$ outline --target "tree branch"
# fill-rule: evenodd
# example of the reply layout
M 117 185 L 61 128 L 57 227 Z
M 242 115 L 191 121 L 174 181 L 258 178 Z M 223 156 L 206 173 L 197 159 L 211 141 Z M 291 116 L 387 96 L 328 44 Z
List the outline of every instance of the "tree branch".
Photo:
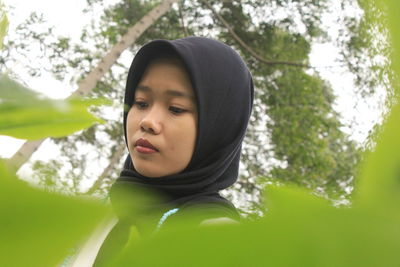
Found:
M 113 155 L 107 167 L 104 169 L 102 173 L 94 183 L 90 189 L 84 194 L 88 195 L 92 195 L 95 191 L 99 189 L 103 182 L 107 177 L 109 177 L 110 172 L 113 168 L 118 162 L 121 158 L 123 155 L 125 151 L 125 143 L 122 143 L 122 144 L 118 146 Z
M 185 36 L 189 36 L 190 35 L 188 31 L 186 26 L 185 25 L 182 12 L 182 2 L 180 2 L 178 8 L 179 15 L 180 17 L 181 23 Z
M 207 6 L 222 24 L 227 28 L 229 32 L 236 41 L 241 46 L 248 52 L 256 59 L 261 62 L 268 65 L 287 65 L 305 68 L 310 68 L 310 66 L 302 63 L 292 62 L 288 61 L 272 60 L 267 60 L 258 54 L 250 47 L 236 34 L 232 28 L 228 23 L 213 7 L 207 0 L 199 0 L 201 1 Z

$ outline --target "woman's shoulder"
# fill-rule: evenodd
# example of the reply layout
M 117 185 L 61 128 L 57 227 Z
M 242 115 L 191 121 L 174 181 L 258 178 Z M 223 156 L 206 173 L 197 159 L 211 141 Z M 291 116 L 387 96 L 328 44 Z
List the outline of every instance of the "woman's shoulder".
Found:
M 220 217 L 218 218 L 206 219 L 200 223 L 200 226 L 206 226 L 223 225 L 232 225 L 239 224 L 240 222 L 231 218 L 227 217 Z
M 183 223 L 189 226 L 225 224 L 228 223 L 236 223 L 240 221 L 240 216 L 233 204 L 226 200 L 221 198 L 213 198 L 208 196 L 195 199 L 188 201 L 181 205 L 177 208 L 175 213 L 166 220 L 166 224 L 170 225 Z

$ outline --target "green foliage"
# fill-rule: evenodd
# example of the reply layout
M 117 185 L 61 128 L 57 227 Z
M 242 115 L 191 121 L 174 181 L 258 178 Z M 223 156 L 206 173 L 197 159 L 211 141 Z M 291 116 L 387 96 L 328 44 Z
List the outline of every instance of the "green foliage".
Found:
M 7 16 L 4 12 L 3 10 L 4 10 L 2 2 L 0 2 L 0 49 L 2 49 L 3 45 L 3 41 L 4 37 L 6 34 L 8 28 L 8 24 L 9 24 Z
M 357 3 L 362 9 L 363 13 L 350 18 L 342 17 L 341 22 L 344 27 L 340 30 L 341 36 L 336 41 L 337 45 L 345 47 L 340 53 L 341 57 L 340 62 L 346 65 L 349 70 L 354 76 L 353 82 L 355 83 L 357 93 L 355 101 L 358 102 L 368 100 L 369 105 L 377 107 L 383 120 L 394 103 L 398 89 L 398 77 L 391 66 L 392 50 L 388 28 L 388 20 L 386 14 L 387 10 L 382 6 L 383 1 L 356 0 L 358 1 L 348 0 L 342 2 L 347 2 L 353 5 Z M 380 124 L 376 124 L 372 129 L 365 145 L 366 149 L 372 149 L 378 132 L 380 128 Z M 385 95 L 385 98 L 376 98 L 380 95 Z M 397 82 L 392 81 L 397 80 Z
M 71 198 L 49 193 L 33 188 L 22 182 L 8 172 L 0 161 L 0 218 L 0 232 L 1 240 L 0 245 L 1 265 L 6 266 L 30 266 L 35 267 L 54 266 L 63 260 L 77 244 L 84 241 L 86 237 L 106 214 L 105 208 L 95 203 L 83 199 Z
M 247 50 L 240 46 L 237 48 L 245 58 L 255 79 L 256 91 L 256 102 L 252 120 L 244 149 L 243 163 L 246 169 L 252 170 L 262 181 L 291 183 L 311 189 L 319 194 L 334 200 L 348 200 L 354 184 L 354 179 L 360 157 L 360 152 L 355 142 L 351 141 L 348 135 L 342 132 L 339 114 L 333 108 L 335 97 L 332 88 L 315 73 L 311 73 L 305 69 L 284 64 L 266 64 L 253 58 Z M 271 8 L 275 8 L 272 2 L 285 8 L 287 18 L 280 20 L 255 22 L 252 18 L 254 12 L 244 11 L 249 9 L 248 4 L 254 10 L 266 8 L 268 4 L 249 1 L 224 1 L 220 12 L 232 27 L 236 34 L 260 56 L 270 62 L 279 61 L 307 64 L 313 39 L 321 39 L 326 38 L 320 19 L 316 14 L 321 14 L 327 10 L 327 0 L 304 4 L 296 3 L 297 12 L 291 10 L 289 1 L 271 1 Z M 295 17 L 299 14 L 304 15 L 303 22 L 309 30 L 308 34 L 301 33 L 291 15 Z M 218 37 L 233 46 L 237 46 L 237 41 L 226 31 L 222 30 Z M 271 161 L 271 157 L 280 163 L 267 168 L 265 162 Z M 268 136 L 270 146 L 265 145 L 265 135 Z M 307 12 L 314 9 L 319 11 L 312 15 Z
M 399 264 L 398 253 L 400 213 L 398 205 L 400 196 L 399 172 L 400 160 L 400 131 L 398 124 L 400 117 L 400 105 L 396 105 L 392 110 L 374 152 L 370 152 L 362 167 L 353 206 L 345 208 L 334 208 L 324 199 L 319 198 L 301 189 L 290 187 L 266 187 L 265 202 L 268 212 L 264 218 L 253 222 L 246 221 L 239 225 L 220 225 L 198 228 L 194 231 L 183 222 L 148 239 L 131 242 L 113 265 L 118 266 L 351 266 L 395 266 Z M 62 260 L 76 244 L 82 241 L 106 212 L 104 208 L 84 200 L 57 195 L 35 189 L 20 181 L 0 162 L 0 252 L 1 264 L 5 266 L 54 266 Z M 306 149 L 285 147 L 291 144 L 306 142 L 308 150 L 315 154 L 314 159 L 321 158 L 317 165 L 319 173 L 331 178 L 335 163 L 351 159 L 343 147 L 345 137 L 337 129 L 335 115 L 331 113 L 332 94 L 319 78 L 281 68 L 282 75 L 275 78 L 273 83 L 294 84 L 287 87 L 283 95 L 271 90 L 262 96 L 270 109 L 272 118 L 282 113 L 291 118 L 291 123 L 280 124 L 278 128 L 287 130 L 272 132 L 273 139 L 286 134 L 293 139 L 299 133 L 298 139 L 276 140 L 276 152 L 278 157 L 288 161 L 289 166 L 298 166 L 291 162 L 303 161 L 300 166 L 308 166 L 316 163 L 302 156 Z M 43 102 L 43 108 L 49 112 L 47 104 L 35 94 L 5 79 L 0 83 L 1 100 L 0 105 L 13 104 L 16 110 L 32 103 Z M 400 48 L 398 18 L 394 11 L 389 11 L 389 25 L 393 38 L 394 56 L 398 55 Z M 43 136 L 53 134 L 50 124 L 59 128 L 59 122 L 47 122 L 50 127 L 41 129 Z M 398 10 L 400 4 L 387 1 L 391 10 Z M 313 102 L 323 103 L 317 113 L 313 109 Z M 35 121 L 44 113 L 37 113 L 30 119 Z M 400 74 L 399 64 L 393 63 L 395 71 Z M 297 169 L 285 175 L 295 175 L 302 170 Z M 134 199 L 128 203 L 140 206 Z M 4 121 L 2 125 L 6 128 L 9 122 Z M 295 84 L 290 78 L 301 81 Z M 300 105 L 304 113 L 295 107 Z M 329 137 L 320 139 L 319 134 Z M 332 155 L 336 150 L 339 155 Z
M 359 204 L 375 206 L 377 209 L 384 206 L 387 216 L 392 216 L 399 217 L 398 206 L 397 204 L 399 200 L 400 196 L 399 192 L 400 170 L 399 164 L 400 158 L 397 152 L 400 147 L 400 143 L 399 138 L 400 130 L 398 126 L 398 122 L 400 118 L 400 106 L 396 105 L 393 109 L 389 118 L 385 126 L 375 151 L 368 156 L 364 164 L 364 167 L 361 175 L 363 179 L 360 182 L 358 196 L 361 203 Z M 387 212 L 390 210 L 394 210 L 391 212 Z
M 387 215 L 399 216 L 397 204 L 400 196 L 399 192 L 400 170 L 399 164 L 400 160 L 400 156 L 397 152 L 400 147 L 400 129 L 398 125 L 400 118 L 399 94 L 396 94 L 395 105 L 392 110 L 383 129 L 376 148 L 374 152 L 370 154 L 364 164 L 363 173 L 360 175 L 364 178 L 360 181 L 359 196 L 361 202 L 378 207 L 384 206 L 388 209 L 394 209 Z M 398 56 L 400 52 L 400 42 L 398 25 L 400 21 L 397 15 L 392 9 L 400 7 L 399 2 L 387 0 L 385 1 L 377 1 L 387 10 L 388 24 L 393 48 L 391 56 L 392 60 L 392 66 L 396 74 L 400 75 L 400 64 L 395 60 Z M 396 84 L 397 80 L 393 80 L 393 87 L 398 89 Z
M 381 266 L 395 266 L 398 262 L 397 249 L 400 236 L 397 230 L 399 219 L 377 217 L 377 210 L 345 209 L 332 208 L 325 200 L 319 199 L 301 190 L 293 188 L 271 188 L 268 192 L 270 210 L 264 219 L 254 222 L 247 222 L 240 225 L 223 225 L 198 228 L 194 231 L 181 226 L 161 233 L 151 239 L 133 243 L 127 248 L 114 266 L 182 266 L 186 265 L 195 266 Z M 154 251 L 157 251 L 157 257 L 154 257 Z
M 41 97 L 17 83 L 4 76 L 0 78 L 0 134 L 7 135 L 23 139 L 38 139 L 46 137 L 58 137 L 67 135 L 90 126 L 96 122 L 101 122 L 103 121 L 95 117 L 88 111 L 88 107 L 92 105 L 104 103 L 104 100 L 83 100 L 79 99 L 57 100 L 46 99 Z
M 392 42 L 395 46 L 396 48 L 400 47 L 400 40 L 399 25 L 399 21 L 396 17 L 395 10 L 400 7 L 400 3 L 397 1 L 383 1 L 386 3 L 387 7 L 387 12 L 389 15 L 389 20 L 388 24 L 391 30 L 391 35 L 390 35 Z M 400 51 L 400 49 L 395 49 L 390 51 L 393 53 L 391 54 L 392 62 L 391 60 L 393 70 L 394 70 L 397 75 L 397 79 L 393 79 L 392 81 L 392 85 L 396 91 L 396 96 L 400 95 L 399 91 L 400 89 L 398 85 L 398 77 L 400 74 L 400 64 L 398 60 L 394 60 L 399 57 Z
M 356 144 L 340 131 L 340 124 L 337 113 L 332 108 L 334 97 L 331 88 L 318 77 L 308 75 L 292 68 L 285 68 L 279 77 L 265 85 L 268 89 L 263 97 L 269 107 L 268 112 L 271 119 L 267 126 L 271 131 L 271 140 L 274 145 L 275 157 L 284 163 L 284 166 L 275 166 L 266 177 L 270 180 L 277 179 L 281 181 L 290 182 L 317 190 L 335 199 L 345 196 L 352 185 L 351 179 L 355 176 L 356 168 L 359 158 L 359 152 L 356 148 Z
M 56 188 L 57 183 L 59 183 L 63 181 L 61 179 L 57 179 L 58 175 L 58 169 L 59 171 L 62 167 L 62 166 L 60 162 L 56 160 L 52 160 L 51 165 L 43 163 L 42 161 L 35 161 L 35 162 L 32 167 L 34 173 L 32 178 L 38 185 L 44 188 L 47 188 L 47 190 L 51 190 L 52 188 Z M 63 192 L 66 193 L 68 192 Z

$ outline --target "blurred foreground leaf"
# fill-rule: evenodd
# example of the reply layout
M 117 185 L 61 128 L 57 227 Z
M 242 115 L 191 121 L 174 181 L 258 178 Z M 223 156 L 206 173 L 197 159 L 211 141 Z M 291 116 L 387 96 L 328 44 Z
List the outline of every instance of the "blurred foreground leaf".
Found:
M 399 86 L 396 81 L 392 81 L 392 86 L 396 89 L 397 103 L 392 109 L 381 134 L 380 139 L 376 146 L 374 151 L 367 156 L 361 169 L 360 182 L 357 189 L 356 204 L 368 209 L 373 209 L 381 213 L 379 216 L 400 218 L 400 210 L 399 206 L 400 200 L 400 125 L 400 99 Z M 398 59 L 400 52 L 400 20 L 397 12 L 400 7 L 400 1 L 389 0 L 383 1 L 376 1 L 380 8 L 384 8 L 388 16 L 388 23 L 392 44 L 391 59 L 392 67 L 399 76 L 400 74 L 400 65 Z
M 398 11 L 400 10 L 400 1 L 394 0 L 375 0 L 379 2 L 383 2 L 387 6 L 386 11 L 388 15 L 388 23 L 390 32 L 390 36 L 392 43 L 393 48 L 391 52 L 392 52 L 391 61 L 392 67 L 397 74 L 400 75 L 400 64 L 399 60 L 400 52 L 400 19 L 398 15 Z M 400 95 L 399 86 L 396 81 L 392 81 L 392 85 L 394 86 L 398 96 Z
M 114 266 L 397 266 L 400 262 L 398 256 L 398 239 L 400 241 L 399 220 L 387 220 L 379 217 L 374 214 L 357 209 L 338 209 L 331 206 L 325 201 L 309 194 L 303 190 L 292 188 L 275 188 L 268 190 L 269 198 L 275 201 L 270 211 L 264 219 L 256 222 L 247 222 L 240 225 L 228 225 L 185 229 L 183 225 L 160 233 L 151 239 L 133 243 Z M 158 253 L 154 258 L 154 251 Z
M 9 174 L 1 164 L 0 167 L 0 266 L 40 267 L 49 266 L 53 267 L 60 263 L 66 255 L 94 229 L 106 212 L 104 207 L 86 200 L 71 198 L 41 191 L 30 187 Z
M 3 47 L 3 41 L 5 36 L 7 32 L 9 23 L 8 18 L 4 11 L 4 7 L 1 1 L 0 4 L 0 49 L 4 48 Z
M 393 109 L 381 135 L 381 140 L 377 145 L 375 151 L 369 155 L 364 163 L 360 179 L 360 183 L 356 200 L 356 203 L 367 207 L 382 211 L 400 218 L 400 154 L 400 105 L 396 105 Z
M 0 134 L 23 139 L 29 139 L 33 140 L 48 137 L 59 137 L 68 135 L 74 132 L 88 127 L 97 122 L 103 121 L 93 116 L 87 109 L 92 105 L 96 105 L 105 104 L 105 100 L 84 100 L 80 99 L 52 100 L 41 97 L 34 92 L 25 88 L 19 84 L 4 76 L 0 78 Z

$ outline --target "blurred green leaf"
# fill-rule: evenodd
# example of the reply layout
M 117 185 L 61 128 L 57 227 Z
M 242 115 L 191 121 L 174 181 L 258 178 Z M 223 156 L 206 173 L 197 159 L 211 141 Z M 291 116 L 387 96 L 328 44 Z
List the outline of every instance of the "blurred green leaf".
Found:
M 387 5 L 386 11 L 388 15 L 388 21 L 390 36 L 392 43 L 392 50 L 391 63 L 394 70 L 400 76 L 400 63 L 398 59 L 400 55 L 400 20 L 398 16 L 398 11 L 400 8 L 400 2 L 395 0 L 381 0 L 377 2 L 382 2 Z M 392 84 L 396 91 L 398 96 L 400 95 L 399 86 L 396 81 L 392 81 Z
M 394 216 L 400 219 L 400 209 L 398 205 L 400 198 L 400 129 L 399 125 L 400 119 L 400 105 L 398 104 L 393 107 L 381 134 L 380 139 L 376 146 L 375 151 L 369 154 L 367 158 L 364 162 L 360 177 L 360 182 L 356 202 L 368 208 L 373 208 L 383 213 L 387 216 Z M 399 30 L 400 20 L 396 11 L 400 8 L 400 2 L 387 0 L 376 2 L 379 4 L 385 4 L 380 6 L 381 8 L 386 5 L 386 9 L 393 50 L 392 55 L 392 65 L 397 74 L 400 75 L 400 66 L 397 59 L 400 53 L 400 43 Z M 392 80 L 393 88 L 399 86 Z M 399 94 L 397 94 L 397 103 L 399 103 Z
M 9 23 L 8 18 L 4 11 L 4 7 L 2 3 L 0 1 L 0 48 L 1 50 L 3 46 L 3 42 L 5 35 L 6 35 Z
M 3 76 L 0 79 L 0 98 L 1 102 L 0 103 L 4 103 L 11 102 L 15 104 L 25 105 L 30 102 L 31 98 L 33 100 L 37 100 L 40 96 L 35 92 L 24 87 L 16 82 L 15 82 L 9 78 L 5 75 L 1 75 Z
M 43 97 L 4 76 L 0 78 L 0 134 L 7 135 L 23 139 L 38 139 L 46 137 L 60 137 L 88 127 L 97 122 L 103 123 L 103 121 L 93 116 L 87 109 L 92 105 L 96 105 L 105 104 L 107 101 L 98 99 L 94 100 L 71 99 L 63 100 L 51 100 Z
M 396 212 L 392 215 L 400 216 L 400 209 L 398 205 L 400 198 L 400 129 L 399 125 L 400 117 L 400 105 L 396 105 L 392 110 L 389 118 L 380 137 L 380 141 L 377 145 L 374 152 L 369 155 L 364 163 L 360 177 L 360 182 L 356 200 L 356 203 L 360 202 L 360 204 L 374 207 L 378 209 L 382 209 L 386 212 L 393 208 L 392 212 Z
M 57 195 L 33 188 L 9 174 L 2 163 L 0 162 L 0 234 L 1 238 L 0 247 L 0 258 L 1 266 L 55 266 L 62 261 L 65 256 L 91 232 L 105 214 L 106 210 L 104 207 L 86 200 Z
M 240 225 L 229 225 L 201 227 L 195 230 L 180 225 L 158 234 L 150 239 L 132 243 L 124 252 L 115 266 L 395 266 L 398 262 L 398 242 L 400 235 L 398 228 L 399 220 L 384 220 L 372 213 L 356 209 L 340 209 L 330 206 L 327 201 L 316 197 L 303 190 L 283 187 L 269 189 L 268 193 L 271 200 L 271 209 L 264 219 L 254 222 L 245 222 Z M 154 251 L 158 253 L 154 258 Z

